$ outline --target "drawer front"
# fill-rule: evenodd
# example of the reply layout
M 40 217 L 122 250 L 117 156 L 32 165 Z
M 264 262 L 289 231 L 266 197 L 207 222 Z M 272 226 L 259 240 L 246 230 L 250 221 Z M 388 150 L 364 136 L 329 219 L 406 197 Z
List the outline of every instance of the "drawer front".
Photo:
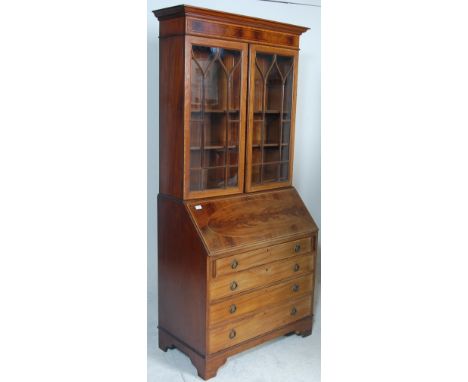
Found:
M 282 280 L 287 278 L 306 274 L 313 271 L 313 255 L 304 255 L 293 258 L 256 267 L 240 272 L 211 279 L 209 283 L 209 297 L 211 301 L 230 296 Z
M 215 326 L 230 320 L 235 320 L 252 313 L 273 307 L 285 302 L 309 295 L 313 289 L 313 275 L 308 275 L 297 278 L 243 295 L 233 297 L 229 299 L 209 306 L 209 317 L 210 327 Z
M 215 277 L 248 269 L 253 267 L 294 256 L 305 254 L 311 252 L 312 250 L 311 238 L 309 237 L 289 242 L 244 253 L 219 259 L 215 263 Z
M 301 299 L 292 301 L 266 311 L 262 311 L 246 319 L 231 323 L 227 323 L 224 325 L 211 330 L 209 332 L 208 346 L 210 354 L 214 353 L 242 342 L 286 325 L 295 321 L 311 315 L 312 309 L 312 295 Z

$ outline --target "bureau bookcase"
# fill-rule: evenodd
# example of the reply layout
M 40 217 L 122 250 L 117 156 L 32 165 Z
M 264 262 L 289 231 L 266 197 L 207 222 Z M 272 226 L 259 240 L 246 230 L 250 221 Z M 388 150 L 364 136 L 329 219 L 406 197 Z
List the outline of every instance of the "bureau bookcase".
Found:
M 292 184 L 299 37 L 307 28 L 250 17 L 182 5 L 153 11 L 160 22 L 159 156 L 160 161 L 158 207 L 158 261 L 159 347 L 165 351 L 175 347 L 188 355 L 203 379 L 211 379 L 230 356 L 273 338 L 292 333 L 308 336 L 312 329 L 315 264 L 318 228 Z

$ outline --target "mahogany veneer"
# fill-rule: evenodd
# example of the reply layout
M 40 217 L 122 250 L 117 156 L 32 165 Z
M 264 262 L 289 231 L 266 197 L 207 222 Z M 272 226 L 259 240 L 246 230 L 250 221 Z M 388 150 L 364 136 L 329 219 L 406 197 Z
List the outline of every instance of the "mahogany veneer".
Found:
M 153 12 L 160 20 L 160 191 L 158 198 L 159 347 L 164 351 L 175 347 L 188 355 L 203 379 L 212 378 L 228 357 L 276 337 L 292 333 L 308 336 L 312 329 L 314 280 L 318 229 L 297 192 L 292 186 L 292 179 L 299 37 L 307 28 L 255 18 L 182 5 Z

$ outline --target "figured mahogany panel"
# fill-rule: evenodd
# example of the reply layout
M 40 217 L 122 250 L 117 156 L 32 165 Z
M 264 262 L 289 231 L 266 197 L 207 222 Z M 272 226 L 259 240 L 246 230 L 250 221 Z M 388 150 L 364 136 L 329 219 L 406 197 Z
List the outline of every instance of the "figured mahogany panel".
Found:
M 205 330 L 207 319 L 207 303 L 206 299 L 207 287 L 207 277 L 206 254 L 201 241 L 187 213 L 182 201 L 159 194 L 158 199 L 158 280 L 159 328 L 167 332 L 175 334 L 178 339 L 200 354 L 205 354 L 206 346 Z
M 286 260 L 276 262 L 249 269 L 232 275 L 228 275 L 213 279 L 209 282 L 208 293 L 210 301 L 214 301 L 226 297 L 235 295 L 239 293 L 271 284 L 278 281 L 300 275 L 308 274 L 312 272 L 314 268 L 314 256 L 309 255 L 305 255 Z
M 221 36 L 226 39 L 232 39 L 238 41 L 254 42 L 268 44 L 290 47 L 298 47 L 299 43 L 299 36 L 297 35 L 283 33 L 265 30 L 232 24 L 228 24 L 224 22 L 207 21 L 200 19 L 196 19 L 188 18 L 186 27 L 187 33 L 191 34 L 216 37 L 217 36 Z
M 312 300 L 312 296 L 308 296 L 299 300 L 295 300 L 273 307 L 269 310 L 259 312 L 251 317 L 235 323 L 227 322 L 223 325 L 209 331 L 208 340 L 208 352 L 211 354 L 240 343 L 249 339 L 300 319 L 311 315 Z
M 289 300 L 305 296 L 311 294 L 313 290 L 313 285 L 314 279 L 313 275 L 307 275 L 284 282 L 262 289 L 242 295 L 235 296 L 231 298 L 209 306 L 209 316 L 210 328 L 228 321 L 237 320 L 257 311 L 267 309 Z
M 195 201 L 186 202 L 187 208 L 198 229 L 210 256 L 230 252 L 239 252 L 296 239 L 307 236 L 317 231 L 317 227 L 294 187 L 275 191 L 240 195 Z
M 215 261 L 215 277 L 244 270 L 256 266 L 283 259 L 304 254 L 310 252 L 312 248 L 311 241 L 311 237 L 302 239 L 256 250 L 236 255 L 221 258 Z

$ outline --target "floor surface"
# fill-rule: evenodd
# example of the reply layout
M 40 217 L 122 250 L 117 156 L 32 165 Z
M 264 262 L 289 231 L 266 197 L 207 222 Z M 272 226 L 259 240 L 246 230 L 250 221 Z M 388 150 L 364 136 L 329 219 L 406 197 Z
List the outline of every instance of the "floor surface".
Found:
M 281 337 L 229 358 L 225 365 L 220 368 L 216 377 L 209 381 L 214 382 L 320 382 L 320 338 L 321 334 L 320 315 L 320 282 L 316 287 L 315 313 L 312 335 L 306 338 L 298 336 Z M 188 357 L 175 348 L 165 353 L 158 348 L 157 322 L 148 322 L 148 382 L 180 382 L 203 381 L 197 376 L 197 372 Z

